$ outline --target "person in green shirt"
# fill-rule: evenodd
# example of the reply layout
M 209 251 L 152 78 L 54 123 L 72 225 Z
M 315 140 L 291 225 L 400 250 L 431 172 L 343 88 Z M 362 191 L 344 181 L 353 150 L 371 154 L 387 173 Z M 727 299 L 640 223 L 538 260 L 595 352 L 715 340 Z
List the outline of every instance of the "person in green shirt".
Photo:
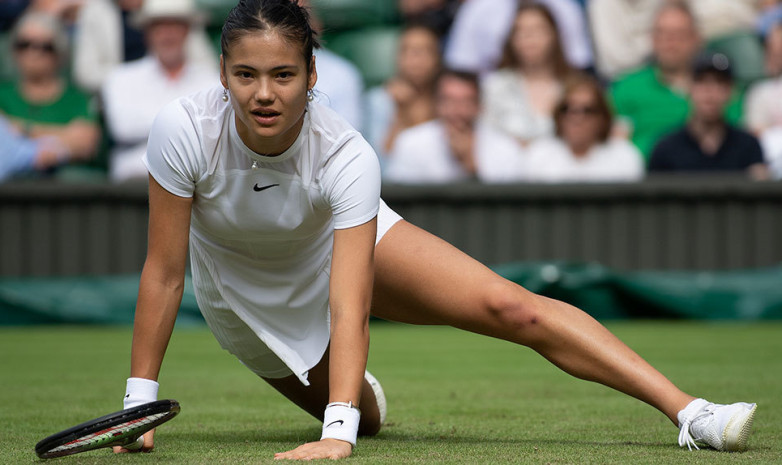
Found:
M 689 90 L 692 82 L 692 66 L 701 46 L 701 42 L 694 16 L 687 6 L 679 3 L 672 3 L 663 7 L 657 14 L 652 31 L 653 63 L 620 77 L 611 87 L 610 94 L 620 124 L 648 160 L 653 148 L 660 138 L 684 124 L 690 112 Z M 726 108 L 726 119 L 734 125 L 740 121 L 742 113 L 741 99 L 735 91 L 731 101 Z
M 70 160 L 86 160 L 95 156 L 100 140 L 97 112 L 88 96 L 71 85 L 62 75 L 62 68 L 67 62 L 67 38 L 57 18 L 38 12 L 29 12 L 20 18 L 12 34 L 11 41 L 13 56 L 19 75 L 17 80 L 0 84 L 0 111 L 23 135 L 33 138 L 45 137 L 59 142 L 70 155 Z

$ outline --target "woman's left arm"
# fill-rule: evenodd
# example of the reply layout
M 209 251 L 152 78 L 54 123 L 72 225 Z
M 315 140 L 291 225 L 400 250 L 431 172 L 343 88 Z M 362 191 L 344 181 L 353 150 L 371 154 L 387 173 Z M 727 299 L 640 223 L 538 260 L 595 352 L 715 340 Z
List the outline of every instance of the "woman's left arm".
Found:
M 374 248 L 378 221 L 374 217 L 371 221 L 356 227 L 335 230 L 334 236 L 330 280 L 330 301 L 331 315 L 329 362 L 329 403 L 339 403 L 327 408 L 324 420 L 323 436 L 320 441 L 305 444 L 293 450 L 275 455 L 275 459 L 311 460 L 316 459 L 340 459 L 351 455 L 360 419 L 359 411 L 347 405 L 359 406 L 369 347 L 369 330 L 368 326 L 374 276 Z
M 368 326 L 374 276 L 374 250 L 377 227 L 376 218 L 360 226 L 335 231 L 330 282 L 331 332 L 329 375 L 329 402 L 350 402 L 358 407 L 367 360 L 369 343 L 369 331 Z

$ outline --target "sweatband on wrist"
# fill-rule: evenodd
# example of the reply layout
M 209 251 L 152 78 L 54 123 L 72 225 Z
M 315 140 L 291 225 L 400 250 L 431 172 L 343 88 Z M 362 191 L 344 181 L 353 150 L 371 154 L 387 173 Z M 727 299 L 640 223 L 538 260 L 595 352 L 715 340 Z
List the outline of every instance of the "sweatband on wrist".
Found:
M 328 404 L 324 413 L 324 420 L 321 439 L 336 439 L 348 442 L 355 447 L 357 438 L 360 416 L 360 410 L 348 404 L 339 402 Z
M 159 384 L 158 382 L 152 380 L 141 378 L 132 377 L 127 379 L 126 390 L 123 402 L 124 404 L 124 409 L 135 407 L 142 404 L 156 401 L 158 392 Z

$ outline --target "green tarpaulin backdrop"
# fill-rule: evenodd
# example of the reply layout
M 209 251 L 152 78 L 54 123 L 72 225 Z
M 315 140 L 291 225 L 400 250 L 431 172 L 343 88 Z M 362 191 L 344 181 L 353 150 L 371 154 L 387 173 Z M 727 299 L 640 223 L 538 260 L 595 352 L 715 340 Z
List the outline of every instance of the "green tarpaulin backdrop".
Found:
M 537 293 L 566 301 L 583 309 L 598 319 L 639 318 L 736 319 L 742 320 L 782 319 L 782 266 L 764 269 L 710 272 L 650 271 L 642 272 L 615 272 L 598 264 L 552 263 L 514 263 L 493 267 L 497 272 Z M 132 324 L 139 279 L 139 274 L 118 276 L 46 278 L 0 278 L 0 325 L 54 324 L 59 323 L 86 324 Z M 177 324 L 202 324 L 203 320 L 198 310 L 191 282 L 188 277 Z

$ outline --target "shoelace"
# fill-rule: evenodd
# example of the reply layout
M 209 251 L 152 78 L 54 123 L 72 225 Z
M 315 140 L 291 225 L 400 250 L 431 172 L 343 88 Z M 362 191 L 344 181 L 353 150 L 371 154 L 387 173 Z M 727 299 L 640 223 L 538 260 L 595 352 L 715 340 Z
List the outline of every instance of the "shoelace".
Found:
M 715 406 L 712 404 L 707 405 L 690 418 L 685 419 L 680 428 L 680 432 L 678 440 L 679 446 L 687 445 L 689 451 L 691 451 L 694 446 L 696 450 L 700 450 L 690 432 L 690 425 L 700 418 L 711 415 Z

